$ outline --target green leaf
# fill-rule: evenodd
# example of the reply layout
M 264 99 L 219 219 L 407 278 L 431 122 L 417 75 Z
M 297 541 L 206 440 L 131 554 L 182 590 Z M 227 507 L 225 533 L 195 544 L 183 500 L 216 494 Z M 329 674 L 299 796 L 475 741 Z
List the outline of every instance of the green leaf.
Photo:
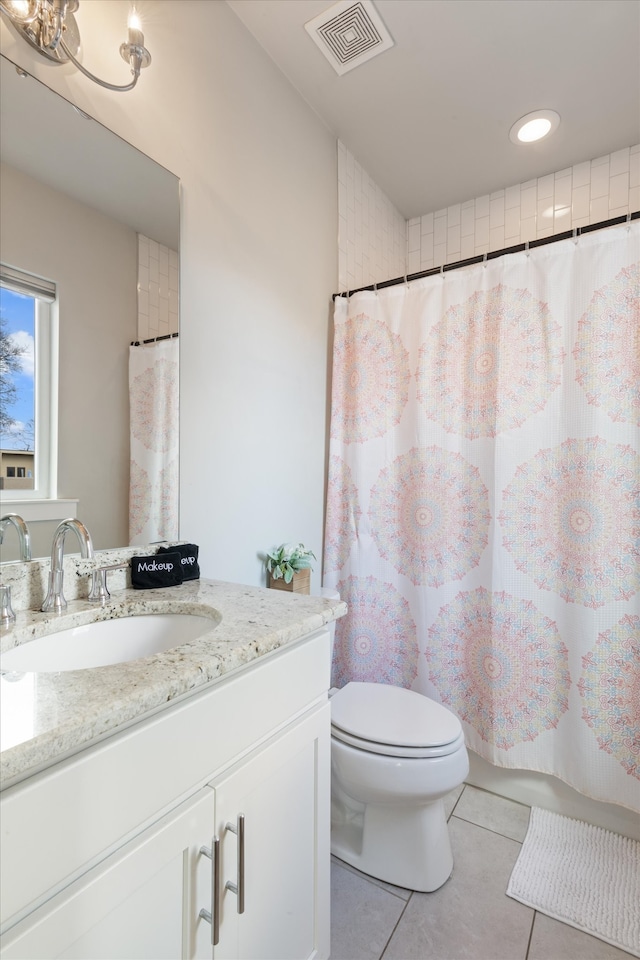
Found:
M 267 569 L 274 579 L 278 579 L 284 576 L 285 582 L 290 583 L 293 578 L 294 572 L 305 569 L 313 569 L 311 561 L 316 559 L 315 554 L 305 548 L 304 544 L 284 543 L 267 553 Z

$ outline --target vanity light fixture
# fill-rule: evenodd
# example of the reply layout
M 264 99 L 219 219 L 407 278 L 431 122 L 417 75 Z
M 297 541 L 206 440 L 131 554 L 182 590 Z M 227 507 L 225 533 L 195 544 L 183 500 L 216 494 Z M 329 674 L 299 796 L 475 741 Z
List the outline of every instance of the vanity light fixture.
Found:
M 511 141 L 517 144 L 528 143 L 538 141 L 548 136 L 558 128 L 560 121 L 560 115 L 555 111 L 546 109 L 532 112 L 519 119 L 511 128 L 509 135 Z
M 133 81 L 124 85 L 115 85 L 100 79 L 85 68 L 76 58 L 80 47 L 80 36 L 74 13 L 79 9 L 79 0 L 0 0 L 0 11 L 27 42 L 53 63 L 70 62 L 86 76 L 101 86 L 114 91 L 127 91 L 134 88 L 142 69 L 150 65 L 151 57 L 144 45 L 144 38 L 135 9 L 131 11 L 128 24 L 128 40 L 120 45 L 120 55 L 130 65 Z

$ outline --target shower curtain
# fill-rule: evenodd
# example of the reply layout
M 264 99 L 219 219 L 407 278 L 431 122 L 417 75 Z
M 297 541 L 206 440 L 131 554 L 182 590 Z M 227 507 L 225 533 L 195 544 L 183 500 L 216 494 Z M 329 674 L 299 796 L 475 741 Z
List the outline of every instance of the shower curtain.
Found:
M 149 344 L 130 347 L 129 370 L 130 400 L 130 486 L 129 531 L 131 544 L 146 544 L 165 539 L 178 539 L 178 339 L 174 338 Z
M 381 290 L 336 298 L 330 453 L 325 540 L 324 584 L 337 589 L 349 605 L 349 614 L 337 623 L 333 683 L 340 687 L 350 680 L 390 683 L 417 690 L 447 705 L 462 719 L 468 747 L 496 765 L 551 773 L 589 796 L 640 810 L 640 228 L 634 222 Z

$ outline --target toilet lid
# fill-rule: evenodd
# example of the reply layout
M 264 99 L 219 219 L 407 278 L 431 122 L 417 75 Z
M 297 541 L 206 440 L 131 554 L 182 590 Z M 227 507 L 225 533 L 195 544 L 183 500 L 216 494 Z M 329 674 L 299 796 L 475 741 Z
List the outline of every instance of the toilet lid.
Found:
M 458 718 L 444 706 L 420 694 L 403 688 L 382 684 L 358 682 L 350 682 L 331 698 L 331 725 L 361 740 L 410 748 L 427 748 L 444 746 L 458 739 L 462 731 Z

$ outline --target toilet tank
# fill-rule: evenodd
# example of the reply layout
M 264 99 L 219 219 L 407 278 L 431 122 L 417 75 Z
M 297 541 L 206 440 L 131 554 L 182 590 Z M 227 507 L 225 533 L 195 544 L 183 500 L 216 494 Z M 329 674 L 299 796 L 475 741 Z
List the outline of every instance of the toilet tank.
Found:
M 340 594 L 334 589 L 322 587 L 320 591 L 320 596 L 333 600 L 340 600 Z M 330 632 L 331 648 L 331 663 L 333 663 L 333 659 L 335 638 L 335 633 L 336 621 L 334 620 L 327 625 Z

